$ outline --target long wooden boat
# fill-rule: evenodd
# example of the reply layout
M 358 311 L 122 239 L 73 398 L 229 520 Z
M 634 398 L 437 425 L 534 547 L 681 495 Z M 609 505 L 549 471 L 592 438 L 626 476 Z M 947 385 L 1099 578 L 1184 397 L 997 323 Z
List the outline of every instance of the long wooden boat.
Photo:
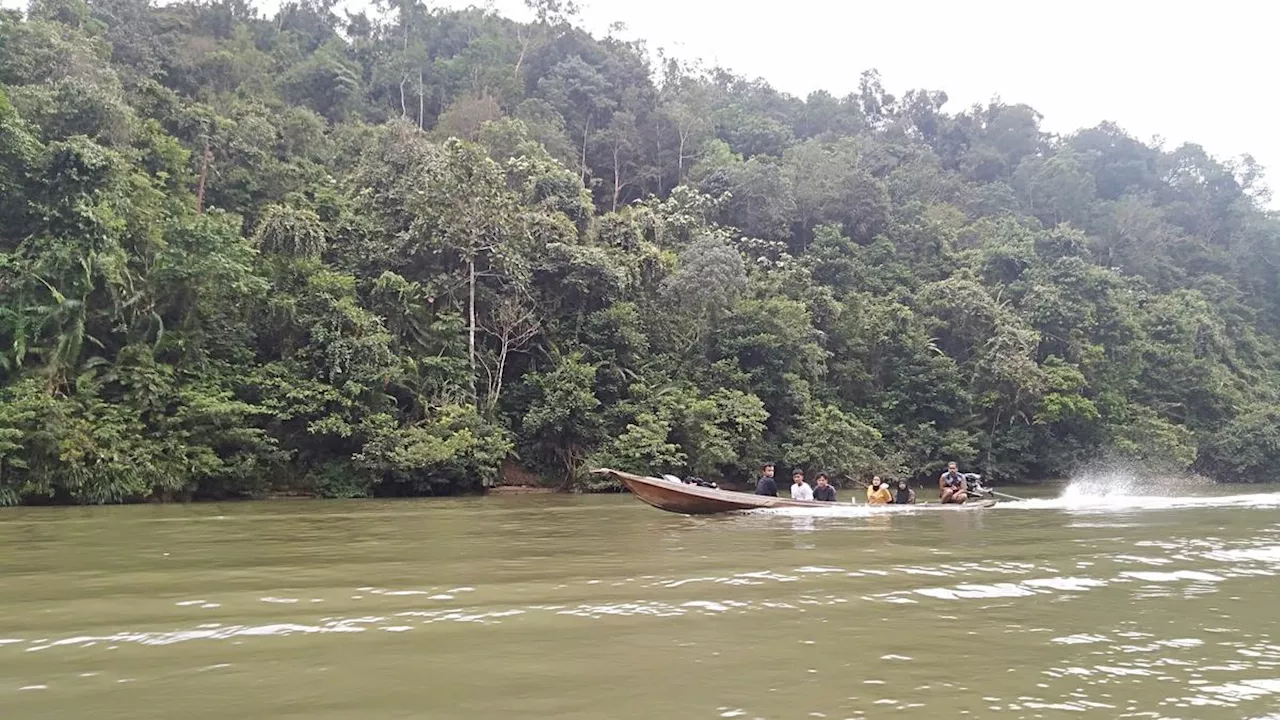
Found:
M 613 477 L 621 482 L 635 497 L 656 508 L 680 514 L 695 515 L 772 508 L 828 508 L 838 505 L 848 506 L 848 503 L 838 503 L 796 500 L 700 486 L 656 477 L 642 476 L 601 467 L 591 472 Z M 918 503 L 910 507 L 917 509 L 944 510 L 982 509 L 996 505 L 996 499 L 981 499 L 960 504 Z M 890 509 L 898 505 L 866 506 L 866 507 Z

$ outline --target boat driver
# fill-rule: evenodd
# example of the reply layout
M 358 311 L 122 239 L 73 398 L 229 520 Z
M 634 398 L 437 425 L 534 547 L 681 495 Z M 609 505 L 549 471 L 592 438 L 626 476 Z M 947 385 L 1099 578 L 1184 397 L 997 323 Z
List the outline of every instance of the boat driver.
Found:
M 957 463 L 953 461 L 948 464 L 948 469 L 939 478 L 940 497 L 943 504 L 949 503 L 962 504 L 967 500 L 965 476 L 958 471 Z

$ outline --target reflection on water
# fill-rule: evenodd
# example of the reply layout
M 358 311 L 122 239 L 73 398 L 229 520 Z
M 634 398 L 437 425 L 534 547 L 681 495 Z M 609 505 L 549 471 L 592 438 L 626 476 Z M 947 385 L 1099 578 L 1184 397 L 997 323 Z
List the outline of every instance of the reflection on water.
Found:
M 490 499 L 434 502 L 270 503 L 216 506 L 16 510 L 0 512 L 0 538 L 10 550 L 0 563 L 0 699 L 7 717 L 169 718 L 284 717 L 576 718 L 1025 717 L 1263 718 L 1280 706 L 1280 650 L 1272 594 L 1280 585 L 1280 494 L 1220 492 L 1198 497 L 1125 496 L 1112 508 L 1078 494 L 955 513 L 905 508 L 875 515 L 856 505 L 697 519 L 661 513 L 626 497 Z
M 792 531 L 797 534 L 811 532 L 816 528 L 815 517 L 804 515 L 791 518 L 790 523 Z M 796 545 L 797 549 L 810 549 L 814 547 L 812 544 L 801 542 L 798 536 Z

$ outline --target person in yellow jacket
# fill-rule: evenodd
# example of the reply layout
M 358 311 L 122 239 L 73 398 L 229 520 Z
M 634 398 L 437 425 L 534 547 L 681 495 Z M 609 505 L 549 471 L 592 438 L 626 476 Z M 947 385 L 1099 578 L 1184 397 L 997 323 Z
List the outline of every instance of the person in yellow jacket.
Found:
M 880 476 L 874 476 L 870 484 L 867 488 L 867 503 L 871 505 L 889 504 L 893 502 L 893 497 L 891 491 L 882 482 Z

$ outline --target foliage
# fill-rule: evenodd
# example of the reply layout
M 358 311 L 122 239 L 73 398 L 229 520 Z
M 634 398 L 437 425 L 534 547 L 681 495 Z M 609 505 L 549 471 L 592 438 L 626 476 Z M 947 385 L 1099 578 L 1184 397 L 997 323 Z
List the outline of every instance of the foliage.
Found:
M 240 497 L 282 492 L 340 497 L 469 493 L 503 481 L 502 468 L 515 465 L 557 484 L 602 489 L 585 470 L 596 464 L 744 482 L 762 460 L 836 474 L 930 476 L 952 458 L 994 477 L 1057 477 L 1099 456 L 1121 456 L 1227 480 L 1264 480 L 1280 449 L 1280 228 L 1253 160 L 1219 161 L 1196 146 L 1146 146 L 1109 123 L 1061 137 L 1042 132 L 1034 109 L 998 102 L 947 113 L 944 92 L 887 93 L 874 70 L 845 99 L 818 92 L 802 100 L 726 71 L 667 60 L 652 68 L 643 44 L 594 38 L 574 26 L 573 3 L 535 2 L 537 21 L 526 26 L 483 10 L 448 11 L 409 1 L 339 18 L 329 3 L 289 2 L 270 18 L 232 0 L 156 4 L 140 0 L 35 0 L 28 13 L 0 13 L 0 504 Z

